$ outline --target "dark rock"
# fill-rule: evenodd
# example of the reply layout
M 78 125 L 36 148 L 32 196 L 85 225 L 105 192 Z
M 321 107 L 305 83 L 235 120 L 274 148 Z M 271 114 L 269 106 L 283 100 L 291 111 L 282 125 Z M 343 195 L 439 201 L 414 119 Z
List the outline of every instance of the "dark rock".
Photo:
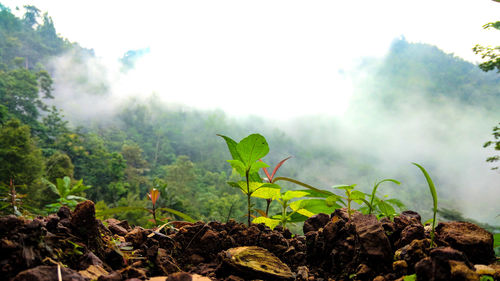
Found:
M 303 233 L 305 234 L 311 231 L 318 231 L 319 229 L 324 227 L 328 222 L 330 218 L 330 216 L 326 214 L 322 213 L 309 217 L 304 223 L 303 228 Z
M 51 281 L 58 280 L 58 273 L 57 266 L 48 266 L 42 265 L 23 271 L 16 275 L 16 277 L 11 281 Z M 73 281 L 89 281 L 90 279 L 84 277 L 77 272 L 69 268 L 60 267 L 62 278 L 62 280 Z
M 163 274 L 167 275 L 180 271 L 180 268 L 175 259 L 174 259 L 169 255 L 165 249 L 161 248 L 157 249 L 157 254 L 155 260 L 155 264 L 160 270 Z
M 131 242 L 132 243 L 134 247 L 138 248 L 139 247 L 144 243 L 147 236 L 146 231 L 141 227 L 135 227 L 135 228 L 126 234 L 125 237 L 124 237 L 127 242 Z
M 57 213 L 57 215 L 60 219 L 71 218 L 71 210 L 66 206 L 61 206 Z
M 120 273 L 115 271 L 107 275 L 100 276 L 98 279 L 98 281 L 121 281 L 122 279 L 122 277 Z
M 474 270 L 472 264 L 468 261 L 466 255 L 455 249 L 448 247 L 440 247 L 431 250 L 429 256 L 419 261 L 415 266 L 415 271 L 417 275 L 417 280 L 436 281 L 461 280 L 471 280 L 469 279 L 463 279 L 459 276 L 466 276 L 466 272 Z M 467 267 L 468 271 L 464 270 L 463 266 Z
M 493 240 L 493 235 L 489 232 L 474 224 L 467 222 L 449 222 L 445 223 L 439 223 L 436 229 L 436 241 L 442 241 L 449 244 L 453 248 L 462 251 L 469 259 L 472 263 L 479 264 L 488 264 L 494 261 Z
M 96 254 L 97 256 L 104 257 L 105 254 L 104 249 L 104 242 L 102 241 L 101 234 L 99 231 L 99 225 L 95 217 L 95 207 L 93 201 L 87 200 L 77 204 L 71 218 L 71 225 L 74 233 L 80 237 L 84 241 L 88 241 L 88 248 Z
M 395 248 L 400 248 L 410 243 L 415 240 L 420 240 L 425 238 L 424 229 L 423 225 L 416 224 L 412 224 L 405 227 L 401 232 L 399 240 L 395 243 Z
M 407 264 L 410 271 L 407 273 L 413 273 L 413 269 L 416 263 L 429 255 L 430 239 L 424 239 L 420 240 L 414 240 L 409 244 L 399 249 L 395 253 L 395 260 L 404 260 Z
M 109 223 L 108 228 L 111 232 L 112 233 L 120 236 L 124 236 L 129 232 L 126 229 L 121 226 L 117 224 L 110 224 Z
M 406 217 L 414 219 L 419 222 L 421 222 L 421 217 L 417 212 L 409 210 L 405 210 L 407 211 L 404 211 L 398 216 L 402 217 Z
M 105 268 L 105 266 L 100 258 L 90 251 L 87 251 L 82 257 L 80 260 L 79 270 L 85 269 L 92 265 L 101 267 Z

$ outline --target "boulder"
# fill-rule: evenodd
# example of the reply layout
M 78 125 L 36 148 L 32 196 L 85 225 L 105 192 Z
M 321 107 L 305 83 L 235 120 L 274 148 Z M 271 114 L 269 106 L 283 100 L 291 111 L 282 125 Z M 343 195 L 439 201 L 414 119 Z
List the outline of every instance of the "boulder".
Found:
M 491 233 L 476 225 L 468 222 L 448 222 L 444 223 L 439 223 L 436 229 L 436 240 L 441 241 L 447 244 L 451 247 L 464 253 L 473 264 L 488 264 L 494 261 L 495 257 L 493 249 L 493 236 Z

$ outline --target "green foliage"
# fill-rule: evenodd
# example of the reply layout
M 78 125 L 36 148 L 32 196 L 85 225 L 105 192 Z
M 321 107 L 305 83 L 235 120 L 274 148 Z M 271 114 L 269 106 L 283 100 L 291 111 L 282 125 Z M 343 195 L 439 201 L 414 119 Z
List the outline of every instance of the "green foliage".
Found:
M 34 140 L 32 139 L 29 126 L 22 124 L 18 119 L 11 119 L 0 128 L 0 164 L 0 182 L 5 184 L 10 182 L 13 179 L 16 185 L 22 185 L 29 187 L 36 179 L 40 178 L 43 172 L 44 168 L 43 160 L 41 151 L 36 145 Z
M 417 279 L 417 278 L 416 274 L 414 274 L 410 275 L 404 276 L 403 281 L 416 281 Z
M 431 236 L 431 240 L 430 247 L 432 248 L 434 245 L 434 236 L 436 220 L 436 216 L 438 209 L 438 201 L 436 189 L 433 182 L 431 178 L 425 169 L 420 165 L 416 163 L 411 163 L 413 164 L 419 168 L 424 175 L 427 181 L 433 200 L 433 216 L 432 223 Z
M 495 252 L 495 255 L 498 257 L 500 257 L 500 233 L 495 233 L 494 236 L 494 243 L 493 247 Z
M 263 187 L 275 188 L 279 188 L 279 186 L 268 183 L 263 183 L 258 173 L 260 168 L 268 167 L 268 165 L 259 160 L 268 154 L 269 148 L 267 142 L 264 137 L 258 134 L 251 134 L 238 143 L 228 137 L 220 135 L 226 142 L 227 145 L 233 159 L 228 161 L 231 165 L 240 175 L 240 176 L 245 178 L 245 181 L 233 182 L 228 183 L 232 186 L 240 189 L 247 197 L 247 207 L 248 225 L 250 225 L 251 211 L 251 197 L 254 192 Z
M 57 212 L 61 206 L 67 206 L 73 208 L 77 205 L 78 201 L 83 201 L 87 199 L 83 197 L 78 195 L 92 187 L 84 185 L 82 179 L 73 183 L 69 177 L 65 176 L 64 178 L 57 178 L 55 184 L 47 180 L 43 180 L 45 184 L 47 184 L 51 191 L 59 197 L 56 203 L 48 204 L 47 207 L 47 211 L 50 213 Z
M 492 146 L 495 151 L 500 151 L 500 126 L 495 126 L 493 129 L 493 140 L 489 141 L 486 142 L 483 146 L 483 147 L 487 147 Z M 489 157 L 485 160 L 488 162 L 495 162 L 500 161 L 500 155 L 494 155 Z M 490 168 L 493 170 L 495 170 L 499 168 L 498 166 Z
M 47 159 L 45 163 L 46 169 L 46 177 L 49 182 L 56 182 L 56 178 L 63 178 L 66 176 L 73 179 L 74 171 L 74 166 L 70 158 L 67 154 L 60 152 L 56 152 Z

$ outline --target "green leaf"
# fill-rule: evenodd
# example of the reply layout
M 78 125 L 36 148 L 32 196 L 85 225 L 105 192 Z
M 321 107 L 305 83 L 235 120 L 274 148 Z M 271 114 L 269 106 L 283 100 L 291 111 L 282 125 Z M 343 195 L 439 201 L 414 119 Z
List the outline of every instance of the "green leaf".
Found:
M 232 159 L 234 160 L 227 160 L 227 162 L 229 162 L 232 168 L 236 170 L 242 177 L 245 177 L 246 173 L 246 169 L 245 165 L 242 161 Z
M 231 155 L 234 160 L 239 160 L 241 161 L 242 159 L 238 152 L 237 153 L 236 145 L 237 147 L 237 142 L 230 138 L 229 137 L 217 134 L 217 135 L 221 137 L 225 140 Z
M 251 165 L 250 172 L 251 174 L 256 173 L 258 173 L 261 168 L 265 168 L 269 167 L 269 165 L 261 161 L 259 161 L 252 164 Z
M 275 187 L 265 187 L 264 185 L 259 188 L 259 189 L 252 193 L 252 197 L 254 197 L 266 199 L 274 199 L 274 198 L 279 196 L 280 194 L 280 188 L 279 186 Z
M 299 190 L 295 191 L 287 191 L 281 196 L 282 200 L 289 201 L 292 199 L 297 198 L 305 197 L 309 195 L 309 192 L 305 191 L 302 191 Z
M 403 280 L 406 281 L 416 281 L 417 279 L 417 278 L 416 274 L 414 274 L 410 275 L 404 276 Z
M 263 217 L 261 216 L 262 217 L 258 217 L 252 220 L 252 223 L 256 224 L 263 223 L 272 229 L 274 229 L 278 224 L 279 226 L 280 220 Z
M 189 216 L 188 215 L 176 210 L 168 208 L 160 208 L 156 210 L 165 211 L 167 212 L 178 216 L 182 218 L 186 221 L 191 222 L 195 222 L 195 220 Z
M 353 189 L 355 185 L 336 185 L 331 187 L 334 187 L 332 188 L 346 190 L 351 190 Z
M 253 163 L 266 156 L 269 151 L 269 147 L 267 141 L 262 135 L 258 134 L 252 134 L 241 140 L 237 145 L 236 149 L 246 167 L 250 167 Z
M 384 200 L 387 201 L 385 202 L 392 204 L 390 205 L 396 206 L 401 210 L 407 209 L 406 208 L 406 207 L 399 199 L 393 198 L 391 199 Z
M 434 212 L 437 212 L 438 202 L 437 194 L 435 186 L 431 178 L 425 169 L 420 165 L 416 163 L 412 163 L 420 169 L 424 175 L 426 179 L 433 199 L 433 202 Z
M 351 199 L 354 200 L 360 200 L 365 198 L 366 194 L 362 192 L 357 190 L 353 190 L 351 193 Z
M 389 204 L 382 200 L 378 203 L 378 205 L 377 206 L 381 212 L 382 213 L 386 216 L 391 216 L 396 215 L 395 209 Z
M 336 209 L 341 207 L 337 204 L 330 206 L 326 205 L 326 200 L 318 199 L 304 199 L 295 201 L 290 204 L 290 208 L 298 213 L 308 217 L 321 213 L 330 214 Z
M 325 199 L 325 204 L 330 207 L 332 207 L 339 204 L 336 203 L 339 202 L 339 201 L 343 203 L 340 196 L 336 195 L 331 195 Z

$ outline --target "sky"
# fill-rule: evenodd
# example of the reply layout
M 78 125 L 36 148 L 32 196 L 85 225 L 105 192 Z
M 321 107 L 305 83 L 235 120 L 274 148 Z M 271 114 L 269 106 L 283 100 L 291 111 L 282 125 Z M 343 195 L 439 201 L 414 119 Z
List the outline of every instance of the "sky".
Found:
M 392 0 L 376 1 L 131 1 L 66 1 L 60 0 L 42 1 L 2 0 L 3 4 L 15 11 L 15 7 L 30 4 L 49 14 L 54 21 L 58 33 L 81 46 L 94 49 L 97 56 L 108 68 L 118 70 L 113 62 L 128 50 L 150 48 L 151 52 L 140 61 L 135 70 L 125 75 L 112 75 L 113 85 L 120 85 L 113 90 L 116 97 L 156 93 L 167 101 L 208 109 L 220 108 L 233 115 L 250 114 L 284 120 L 294 116 L 321 113 L 340 117 L 347 110 L 353 86 L 348 74 L 363 57 L 383 57 L 393 39 L 403 36 L 409 41 L 428 43 L 473 62 L 479 59 L 471 50 L 476 43 L 498 45 L 498 35 L 493 31 L 482 30 L 482 24 L 499 19 L 500 4 L 489 0 L 458 0 L 422 1 Z

